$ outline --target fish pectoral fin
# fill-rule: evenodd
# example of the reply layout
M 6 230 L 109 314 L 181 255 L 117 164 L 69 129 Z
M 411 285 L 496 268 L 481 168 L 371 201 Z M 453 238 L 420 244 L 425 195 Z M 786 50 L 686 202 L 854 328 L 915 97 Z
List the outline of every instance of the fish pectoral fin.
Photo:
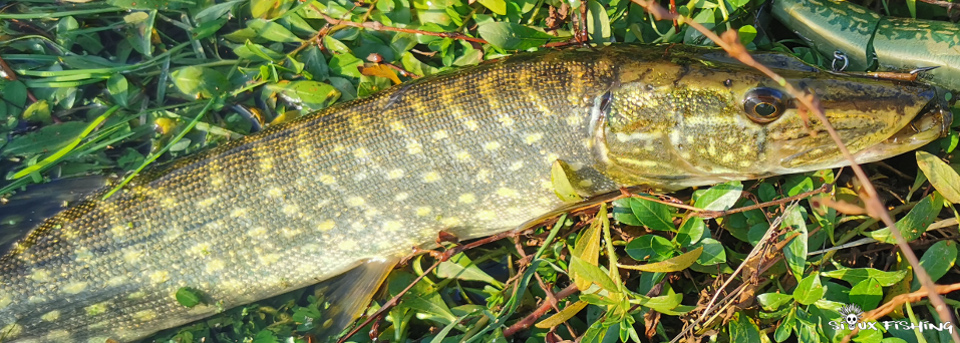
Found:
M 341 275 L 318 284 L 315 292 L 318 298 L 322 297 L 329 305 L 323 310 L 323 322 L 314 333 L 320 342 L 332 341 L 340 335 L 342 330 L 362 314 L 369 304 L 371 300 L 386 278 L 400 260 L 398 257 L 384 260 L 380 259 L 367 261 Z
M 92 194 L 106 185 L 107 177 L 100 175 L 92 175 L 80 177 L 56 180 L 49 183 L 27 187 L 26 191 L 18 192 L 9 198 L 5 204 L 0 205 L 0 255 L 5 255 L 10 249 L 14 243 L 25 237 L 44 220 L 53 216 L 71 206 L 83 197 Z

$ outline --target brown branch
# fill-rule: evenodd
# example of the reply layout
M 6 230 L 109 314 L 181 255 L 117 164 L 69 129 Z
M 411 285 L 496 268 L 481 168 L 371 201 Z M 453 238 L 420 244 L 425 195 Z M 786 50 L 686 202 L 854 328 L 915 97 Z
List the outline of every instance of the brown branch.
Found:
M 359 23 L 350 21 L 335 19 L 321 12 L 318 12 L 325 20 L 335 25 L 343 25 L 353 27 L 369 29 L 379 31 L 388 31 L 409 33 L 456 39 L 463 40 L 476 43 L 487 44 L 488 42 L 480 38 L 470 37 L 461 33 L 439 32 L 433 32 L 421 30 L 401 28 L 386 26 L 379 22 L 367 22 Z
M 505 330 L 503 332 L 504 337 L 509 337 L 515 334 L 519 331 L 527 329 L 532 325 L 542 316 L 549 311 L 556 303 L 548 300 L 543 303 L 533 312 L 519 321 L 515 323 Z M 563 299 L 579 291 L 575 284 L 571 284 L 556 294 L 557 299 Z

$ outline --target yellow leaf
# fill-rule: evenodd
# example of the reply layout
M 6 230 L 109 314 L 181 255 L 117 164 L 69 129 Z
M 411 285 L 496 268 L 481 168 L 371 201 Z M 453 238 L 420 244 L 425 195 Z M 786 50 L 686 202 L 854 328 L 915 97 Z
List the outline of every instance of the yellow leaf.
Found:
M 556 160 L 553 164 L 551 170 L 551 181 L 555 193 L 562 201 L 570 203 L 579 202 L 583 200 L 574 187 L 571 182 L 571 175 L 569 167 L 566 163 L 560 160 Z
M 536 328 L 546 329 L 557 326 L 567 321 L 581 311 L 581 310 L 589 304 L 584 301 L 579 301 L 566 307 L 559 312 L 535 324 Z
M 919 167 L 932 185 L 938 191 L 950 202 L 954 204 L 960 204 L 960 175 L 949 165 L 936 156 L 924 151 L 917 151 L 916 156 Z
M 396 84 L 400 84 L 401 81 L 396 74 L 394 70 L 385 65 L 379 64 L 371 66 L 362 68 L 361 73 L 368 76 L 377 76 L 387 78 L 391 80 Z
M 650 272 L 664 272 L 662 273 L 681 271 L 689 267 L 698 260 L 703 251 L 703 246 L 696 249 L 664 261 L 642 265 L 619 265 L 620 268 Z
M 600 237 L 602 222 L 597 217 L 589 228 L 582 231 L 580 236 L 578 237 L 572 250 L 572 255 L 577 257 L 585 262 L 594 266 L 598 266 L 600 243 Z M 579 289 L 584 290 L 590 287 L 591 282 L 581 277 L 575 272 L 571 270 L 571 277 Z

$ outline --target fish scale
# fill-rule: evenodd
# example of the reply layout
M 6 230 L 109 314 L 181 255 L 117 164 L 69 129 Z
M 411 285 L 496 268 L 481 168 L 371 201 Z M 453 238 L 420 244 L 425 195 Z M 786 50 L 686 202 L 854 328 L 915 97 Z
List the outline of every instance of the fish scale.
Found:
M 642 185 L 670 189 L 727 180 L 803 171 L 836 164 L 840 159 L 804 161 L 791 170 L 780 169 L 761 157 L 783 155 L 783 151 L 742 152 L 730 131 L 751 139 L 801 127 L 793 112 L 784 114 L 782 127 L 752 123 L 735 110 L 749 90 L 763 85 L 763 77 L 725 61 L 717 51 L 676 47 L 613 46 L 600 49 L 573 49 L 524 54 L 446 74 L 422 78 L 368 97 L 340 105 L 150 171 L 104 201 L 104 190 L 45 221 L 0 260 L 0 340 L 16 342 L 81 342 L 130 341 L 237 306 L 317 283 L 367 262 L 393 259 L 409 253 L 413 247 L 429 247 L 442 229 L 466 240 L 515 228 L 563 206 L 550 183 L 550 166 L 559 159 L 569 165 L 577 191 L 586 197 L 614 191 L 620 186 Z M 915 94 L 896 107 L 917 114 L 932 99 L 926 87 L 865 80 L 850 81 L 850 89 L 867 87 Z M 912 119 L 887 119 L 894 105 L 881 101 L 870 108 L 887 127 L 879 132 L 849 132 L 874 147 L 900 132 Z M 181 306 L 173 295 L 184 286 L 199 291 L 209 302 L 192 307 Z M 751 163 L 725 163 L 723 168 L 697 161 L 733 153 Z M 816 88 L 815 78 L 832 77 L 806 71 L 800 77 Z M 929 127 L 921 133 L 927 142 L 941 133 Z M 880 154 L 884 157 L 916 147 L 899 146 Z M 700 141 L 711 142 L 711 148 L 696 145 Z M 727 136 L 710 136 L 710 128 Z M 698 101 L 682 101 L 697 93 Z

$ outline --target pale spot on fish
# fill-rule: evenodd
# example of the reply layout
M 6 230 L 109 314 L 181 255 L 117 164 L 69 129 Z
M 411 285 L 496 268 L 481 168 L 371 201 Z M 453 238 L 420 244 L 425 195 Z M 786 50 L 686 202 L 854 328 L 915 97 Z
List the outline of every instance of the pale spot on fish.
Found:
M 463 123 L 466 128 L 472 131 L 474 131 L 478 129 L 479 128 L 479 124 L 474 120 L 468 120 Z
M 420 143 L 416 142 L 411 142 L 406 145 L 406 149 L 409 155 L 410 154 L 414 154 L 412 155 L 421 154 L 422 152 L 422 146 Z
M 218 187 L 222 186 L 225 182 L 224 183 L 224 178 L 219 176 L 215 176 L 211 178 L 211 185 L 214 187 Z
M 242 218 L 246 216 L 247 210 L 246 208 L 234 208 L 230 213 L 230 217 L 237 218 Z
M 48 333 L 45 337 L 47 340 L 55 342 L 64 342 L 71 341 L 71 332 L 64 330 L 53 330 Z
M 515 122 L 513 118 L 508 116 L 503 116 L 498 118 L 498 121 L 505 127 L 509 127 L 513 126 Z
M 455 154 L 455 158 L 460 162 L 467 162 L 471 160 L 472 156 L 466 151 L 460 151 Z
M 517 197 L 519 194 L 516 190 L 504 187 L 500 187 L 502 188 L 497 189 L 496 194 L 503 197 Z
M 733 153 L 729 152 L 728 152 L 722 157 L 722 161 L 728 163 L 733 161 L 734 160 L 734 156 Z
M 534 144 L 539 141 L 543 138 L 543 134 L 539 133 L 531 133 L 533 134 L 529 134 L 524 137 L 524 142 L 525 140 L 526 144 L 530 145 Z
M 118 225 L 111 227 L 110 231 L 113 236 L 116 237 L 120 237 L 125 236 L 128 230 L 128 227 L 123 225 Z
M 747 160 L 741 160 L 739 163 L 740 166 L 743 167 L 749 167 L 751 166 L 751 162 Z
M 358 147 L 354 152 L 355 157 L 362 159 L 368 158 L 370 154 L 369 150 L 364 147 Z
M 332 185 L 336 183 L 336 179 L 333 176 L 325 174 L 320 174 L 317 179 L 317 181 L 321 182 L 323 184 L 328 186 Z
M 581 124 L 582 120 L 582 116 L 577 114 L 573 114 L 575 115 L 571 115 L 566 118 L 566 123 L 570 126 L 578 126 Z
M 276 187 L 271 187 L 273 188 L 268 189 L 267 194 L 270 197 L 275 198 L 279 198 L 283 197 L 283 192 L 280 188 Z
M 398 231 L 402 228 L 402 224 L 398 221 L 386 221 L 383 225 L 383 230 L 385 230 L 389 232 L 394 232 Z
M 350 239 L 346 239 L 346 240 L 341 241 L 338 246 L 341 251 L 352 251 L 357 249 L 358 245 L 359 244 L 355 241 Z
M 74 257 L 74 261 L 82 263 L 88 262 L 92 260 L 95 256 L 89 249 L 84 247 L 81 247 L 76 250 Z
M 521 160 L 517 160 L 519 161 L 516 161 L 509 166 L 509 170 L 512 171 L 517 171 L 523 168 L 524 162 Z
M 492 172 L 488 169 L 482 169 L 477 173 L 476 178 L 477 180 L 485 183 L 489 182 L 489 177 L 491 173 Z
M 409 194 L 405 192 L 399 192 L 401 193 L 397 193 L 394 198 L 395 201 L 400 202 L 407 200 L 409 198 Z
M 332 220 L 325 220 L 318 225 L 317 229 L 322 232 L 326 232 L 332 230 L 336 225 L 334 221 Z
M 104 302 L 98 303 L 84 308 L 87 315 L 94 316 L 102 314 L 106 312 L 111 302 L 106 301 Z
M 488 210 L 481 210 L 476 212 L 476 219 L 482 221 L 492 221 L 497 219 L 497 216 L 495 212 Z
M 433 210 L 429 207 L 423 206 L 422 207 L 418 207 L 415 211 L 416 211 L 416 215 L 420 217 L 424 217 L 428 216 L 431 212 Z
M 483 149 L 487 151 L 494 151 L 498 150 L 501 146 L 500 142 L 495 141 L 492 141 L 488 142 L 483 145 Z
M 155 272 L 149 274 L 149 279 L 151 283 L 156 284 L 160 284 L 165 282 L 169 280 L 169 273 L 166 271 L 153 271 Z
M 423 182 L 430 183 L 437 181 L 441 179 L 441 176 L 435 171 L 431 171 L 426 173 L 423 175 Z
M 452 227 L 458 226 L 461 222 L 461 220 L 457 217 L 449 217 L 441 219 L 441 224 L 449 228 Z
M 118 287 L 123 285 L 127 283 L 127 278 L 123 276 L 116 276 L 107 280 L 106 285 L 112 287 Z
M 140 299 L 144 299 L 149 294 L 144 291 L 139 291 L 131 293 L 127 296 L 127 299 L 131 299 L 133 300 Z
M 405 124 L 401 121 L 393 121 L 389 123 L 389 126 L 393 131 L 398 132 L 403 130 L 407 128 L 406 127 Z
M 366 201 L 362 198 L 358 196 L 352 196 L 347 198 L 346 198 L 345 202 L 347 206 L 352 207 L 359 207 L 364 205 Z
M 4 294 L 0 299 L 0 309 L 6 308 L 8 306 L 12 303 L 13 297 L 8 294 Z
M 293 217 L 297 216 L 302 214 L 301 210 L 299 206 L 295 204 L 287 204 L 282 207 L 282 211 L 286 216 Z
M 133 315 L 134 319 L 135 319 L 142 322 L 146 322 L 150 321 L 155 320 L 158 316 L 157 312 L 153 310 L 144 310 L 136 312 Z
M 465 204 L 471 204 L 475 202 L 476 202 L 476 196 L 472 193 L 465 193 L 461 195 L 460 194 L 458 201 Z
M 61 314 L 59 310 L 54 310 L 49 312 L 48 312 L 41 316 L 41 319 L 48 322 L 53 322 L 59 319 Z
M 581 187 L 586 188 L 593 186 L 593 181 L 588 179 L 584 179 L 580 181 L 579 181 L 578 185 Z
M 84 291 L 88 286 L 88 282 L 78 281 L 76 282 L 72 282 L 66 285 L 62 288 L 65 293 L 72 294 L 78 294 Z
M 28 278 L 36 282 L 44 283 L 47 282 L 51 281 L 50 277 L 50 273 L 48 271 L 41 269 L 35 269 L 28 277 Z
M 269 157 L 265 157 L 267 158 L 263 158 L 260 162 L 260 167 L 261 171 L 266 172 L 271 172 L 274 167 L 274 159 Z
M 394 169 L 387 172 L 386 177 L 389 180 L 393 180 L 401 178 L 404 174 L 404 170 L 400 169 Z
M 300 229 L 296 229 L 287 227 L 285 227 L 281 229 L 281 233 L 284 237 L 288 239 L 292 239 L 298 236 L 304 232 Z
M 254 227 L 252 228 L 246 232 L 247 235 L 253 238 L 257 238 L 259 239 L 266 238 L 267 234 L 267 230 L 263 227 Z
M 548 190 L 553 190 L 554 188 L 552 182 L 549 180 L 542 180 L 540 183 L 541 188 Z
M 205 272 L 211 274 L 212 274 L 225 268 L 225 264 L 223 260 L 219 259 L 211 259 L 213 260 L 209 261 L 205 267 Z
M 279 261 L 282 257 L 282 255 L 273 253 L 269 253 L 271 254 L 264 254 L 259 256 L 259 259 L 261 263 L 267 265 L 271 265 Z
M 448 133 L 444 130 L 441 129 L 436 131 L 432 135 L 434 140 L 441 140 L 445 139 L 449 137 Z

